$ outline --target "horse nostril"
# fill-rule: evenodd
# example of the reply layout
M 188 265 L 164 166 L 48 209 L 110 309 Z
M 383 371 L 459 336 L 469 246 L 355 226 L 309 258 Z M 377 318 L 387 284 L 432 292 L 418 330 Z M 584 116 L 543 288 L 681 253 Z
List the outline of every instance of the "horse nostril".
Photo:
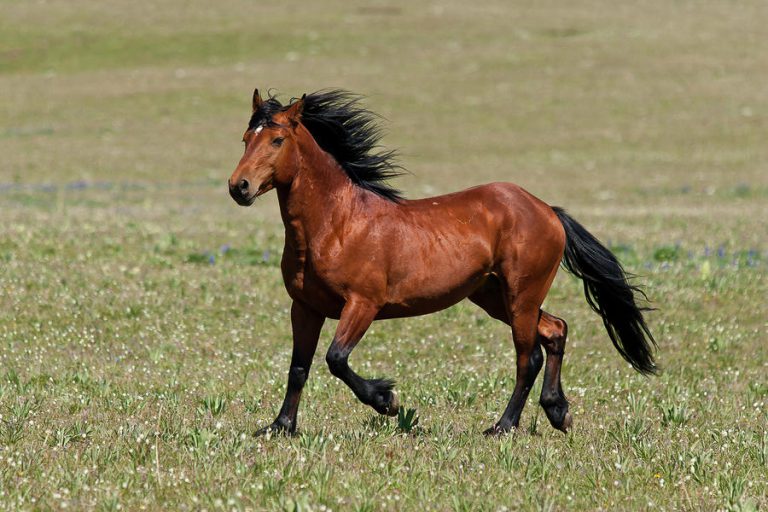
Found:
M 241 193 L 245 193 L 248 191 L 249 187 L 249 183 L 246 179 L 242 179 L 239 184 L 239 189 Z

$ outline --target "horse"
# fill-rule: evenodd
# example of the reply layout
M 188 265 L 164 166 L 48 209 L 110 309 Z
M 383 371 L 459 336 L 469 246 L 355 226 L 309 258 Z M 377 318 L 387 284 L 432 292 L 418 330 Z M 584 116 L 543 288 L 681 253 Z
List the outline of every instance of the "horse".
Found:
M 601 318 L 611 341 L 622 357 L 643 375 L 657 372 L 654 356 L 657 345 L 645 321 L 639 301 L 648 299 L 614 255 L 562 208 L 552 207 L 512 183 L 491 183 L 440 196 L 408 201 L 388 180 L 403 173 L 394 152 L 379 148 L 382 134 L 378 116 L 362 106 L 362 97 L 344 90 L 323 90 L 290 100 L 284 105 L 271 93 L 265 100 L 254 90 L 251 117 L 243 137 L 244 153 L 228 181 L 230 195 L 240 206 L 250 206 L 259 197 L 275 188 L 286 235 L 281 267 L 285 288 L 292 301 L 290 313 L 293 345 L 284 401 L 275 421 L 255 432 L 255 436 L 271 433 L 295 434 L 300 397 L 309 374 L 325 318 L 339 320 L 325 359 L 331 373 L 345 383 L 361 402 L 383 415 L 396 416 L 400 407 L 393 380 L 364 378 L 350 368 L 348 358 L 373 321 L 429 314 L 449 307 L 466 298 L 511 328 L 516 354 L 516 384 L 500 420 L 483 433 L 496 436 L 517 428 L 526 399 L 543 365 L 544 371 L 540 402 L 552 427 L 566 433 L 573 423 L 560 379 L 568 329 L 566 321 L 540 308 L 560 266 L 582 279 L 587 302 Z

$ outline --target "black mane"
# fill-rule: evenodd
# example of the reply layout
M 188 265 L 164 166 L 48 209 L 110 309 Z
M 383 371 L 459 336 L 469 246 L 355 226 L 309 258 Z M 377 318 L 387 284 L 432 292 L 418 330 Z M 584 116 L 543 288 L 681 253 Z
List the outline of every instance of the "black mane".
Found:
M 253 112 L 248 125 L 248 130 L 251 130 L 262 124 L 267 124 L 271 123 L 271 119 L 274 114 L 284 109 L 282 105 L 275 97 L 270 96 L 267 100 L 262 103 L 259 109 Z
M 403 193 L 387 184 L 387 180 L 403 174 L 402 167 L 396 164 L 396 151 L 376 151 L 383 132 L 378 125 L 379 116 L 360 106 L 361 96 L 342 90 L 327 90 L 305 95 L 301 121 L 321 148 L 333 156 L 354 184 L 391 201 L 400 201 Z M 270 96 L 252 116 L 249 125 L 249 129 L 271 121 L 272 115 L 287 108 L 298 100 L 294 99 L 284 108 L 276 98 Z

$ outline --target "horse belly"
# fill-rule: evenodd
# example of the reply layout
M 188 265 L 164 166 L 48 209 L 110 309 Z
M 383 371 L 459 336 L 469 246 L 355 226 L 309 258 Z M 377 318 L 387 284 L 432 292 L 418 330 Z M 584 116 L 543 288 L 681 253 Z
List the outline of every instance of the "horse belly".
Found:
M 390 289 L 388 301 L 379 314 L 379 318 L 387 318 L 424 315 L 445 309 L 459 302 L 475 291 L 484 284 L 490 274 L 490 264 L 472 262 L 461 266 L 451 265 L 441 268 L 428 267 L 428 271 L 420 269 L 408 275 L 406 279 Z

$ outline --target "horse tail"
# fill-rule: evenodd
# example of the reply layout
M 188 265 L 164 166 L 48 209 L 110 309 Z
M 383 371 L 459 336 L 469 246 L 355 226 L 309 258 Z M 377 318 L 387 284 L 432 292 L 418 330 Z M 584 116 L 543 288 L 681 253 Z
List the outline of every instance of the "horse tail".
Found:
M 654 374 L 658 372 L 654 360 L 653 351 L 656 347 L 656 343 L 643 317 L 643 311 L 650 309 L 636 305 L 636 295 L 647 301 L 645 293 L 637 286 L 630 284 L 629 279 L 634 276 L 627 273 L 614 255 L 580 224 L 559 207 L 552 208 L 565 229 L 566 237 L 566 244 L 562 262 L 564 268 L 583 281 L 586 299 L 593 310 L 600 315 L 613 344 L 620 354 L 638 371 L 644 374 Z

